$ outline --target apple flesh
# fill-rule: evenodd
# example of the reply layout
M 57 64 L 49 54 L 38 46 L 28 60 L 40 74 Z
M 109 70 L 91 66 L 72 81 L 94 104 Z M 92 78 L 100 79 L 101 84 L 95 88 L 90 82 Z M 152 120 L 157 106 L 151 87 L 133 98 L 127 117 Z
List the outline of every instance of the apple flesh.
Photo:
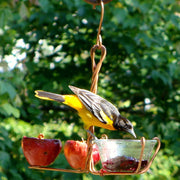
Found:
M 85 169 L 87 154 L 87 143 L 85 141 L 81 141 L 67 140 L 64 146 L 64 154 L 68 162 L 72 168 L 77 169 L 83 170 Z M 100 158 L 97 146 L 94 144 L 92 148 L 92 155 L 94 163 L 95 164 L 97 164 L 99 162 Z
M 47 166 L 53 163 L 56 158 L 60 152 L 62 148 L 62 144 L 60 140 L 54 139 L 42 139 L 42 135 L 37 138 L 32 137 L 28 137 L 24 136 L 22 140 L 21 144 L 23 151 L 25 157 L 28 162 L 31 166 Z

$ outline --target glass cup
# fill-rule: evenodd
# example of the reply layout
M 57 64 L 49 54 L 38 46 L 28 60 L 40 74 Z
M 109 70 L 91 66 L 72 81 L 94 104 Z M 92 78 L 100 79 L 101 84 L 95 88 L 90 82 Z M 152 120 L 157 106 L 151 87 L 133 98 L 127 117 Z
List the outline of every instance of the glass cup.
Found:
M 97 144 L 100 156 L 103 169 L 110 172 L 135 172 L 138 166 L 139 161 L 141 153 L 142 145 L 142 144 L 141 140 L 134 140 L 114 139 L 95 139 L 93 142 Z M 147 166 L 151 156 L 152 152 L 153 149 L 157 141 L 155 140 L 145 140 L 145 146 L 142 159 L 141 166 L 140 170 L 145 168 Z

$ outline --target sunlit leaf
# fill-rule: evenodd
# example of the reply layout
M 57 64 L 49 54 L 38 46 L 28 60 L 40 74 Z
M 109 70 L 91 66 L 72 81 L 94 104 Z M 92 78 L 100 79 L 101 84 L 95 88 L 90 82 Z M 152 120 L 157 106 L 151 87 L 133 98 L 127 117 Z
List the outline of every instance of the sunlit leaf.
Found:
M 20 114 L 20 111 L 16 108 L 11 105 L 12 104 L 6 103 L 4 104 L 2 104 L 1 107 L 6 113 L 8 115 L 12 115 L 17 118 L 19 118 Z
M 28 17 L 29 15 L 29 11 L 24 2 L 21 2 L 21 7 L 20 5 L 19 13 L 22 19 L 24 19 Z
M 0 80 L 0 94 L 8 93 L 8 94 L 10 98 L 10 99 L 14 99 L 14 98 L 16 95 L 16 90 L 15 89 L 10 83 L 3 81 Z

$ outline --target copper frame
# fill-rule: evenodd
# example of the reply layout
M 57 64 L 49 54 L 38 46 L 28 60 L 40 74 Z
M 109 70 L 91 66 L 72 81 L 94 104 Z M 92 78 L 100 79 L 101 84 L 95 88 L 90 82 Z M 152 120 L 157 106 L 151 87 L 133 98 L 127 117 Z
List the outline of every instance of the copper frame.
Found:
M 147 172 L 150 167 L 160 148 L 161 144 L 160 139 L 156 137 L 152 139 L 157 140 L 157 147 L 151 159 L 146 167 L 141 170 L 140 171 L 142 159 L 145 146 L 145 138 L 143 137 L 141 138 L 141 142 L 142 146 L 139 161 L 138 166 L 135 172 L 106 172 L 101 169 L 102 170 L 95 170 L 95 169 L 92 156 L 92 145 L 91 140 L 93 139 L 92 134 L 88 133 L 87 143 L 88 147 L 88 152 L 86 160 L 86 165 L 85 170 L 62 169 L 60 168 L 43 167 L 39 166 L 29 166 L 29 168 L 39 170 L 45 170 L 62 172 L 75 173 L 91 173 L 91 174 L 104 176 L 105 175 L 128 175 L 141 174 Z M 104 45 L 102 43 L 102 39 L 100 34 L 104 13 L 104 3 L 112 0 L 84 0 L 87 2 L 94 2 L 94 3 L 98 1 L 101 5 L 101 17 L 98 30 L 97 39 L 96 44 L 91 48 L 90 55 L 91 53 L 92 72 L 93 72 L 92 77 L 91 90 L 93 93 L 97 93 L 97 89 L 99 73 L 100 70 L 104 59 L 105 59 L 106 55 L 106 49 Z M 95 58 L 95 51 L 100 49 L 101 53 L 101 57 L 98 63 L 96 65 Z M 91 126 L 89 130 L 93 135 L 94 133 L 94 126 Z

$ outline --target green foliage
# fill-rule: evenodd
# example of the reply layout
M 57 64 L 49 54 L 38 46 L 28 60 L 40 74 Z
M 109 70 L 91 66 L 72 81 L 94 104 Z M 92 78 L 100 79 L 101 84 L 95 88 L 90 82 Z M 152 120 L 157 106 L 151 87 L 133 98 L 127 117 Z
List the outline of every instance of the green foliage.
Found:
M 86 133 L 74 110 L 54 102 L 42 101 L 34 97 L 34 90 L 39 89 L 65 94 L 69 93 L 68 84 L 83 88 L 89 89 L 91 81 L 91 64 L 89 52 L 91 47 L 95 44 L 97 31 L 100 15 L 100 7 L 93 8 L 82 0 L 28 0 L 1 0 L 0 5 L 0 129 L 0 179 L 4 180 L 25 179 L 31 180 L 38 179 L 85 179 L 141 179 L 146 180 L 153 179 L 171 179 L 175 180 L 179 178 L 180 156 L 179 148 L 180 144 L 180 88 L 179 84 L 180 70 L 180 8 L 178 0 L 158 0 L 154 1 L 136 0 L 114 0 L 105 6 L 105 14 L 102 32 L 103 43 L 107 49 L 107 56 L 103 64 L 100 75 L 98 93 L 118 106 L 121 113 L 130 119 L 135 126 L 135 130 L 139 138 L 143 136 L 148 139 L 158 136 L 162 143 L 161 150 L 152 165 L 149 173 L 133 176 L 113 176 L 101 177 L 92 175 L 37 171 L 29 169 L 21 148 L 21 140 L 23 136 L 30 136 L 35 137 L 41 132 L 45 134 L 46 138 L 60 138 L 63 143 L 68 139 L 80 140 L 83 136 L 86 140 Z M 106 133 L 111 138 L 132 138 L 127 134 L 96 128 L 96 136 L 100 137 L 102 133 Z M 53 165 L 55 167 L 70 168 L 62 152 Z M 8 66 L 14 62 L 13 68 Z

